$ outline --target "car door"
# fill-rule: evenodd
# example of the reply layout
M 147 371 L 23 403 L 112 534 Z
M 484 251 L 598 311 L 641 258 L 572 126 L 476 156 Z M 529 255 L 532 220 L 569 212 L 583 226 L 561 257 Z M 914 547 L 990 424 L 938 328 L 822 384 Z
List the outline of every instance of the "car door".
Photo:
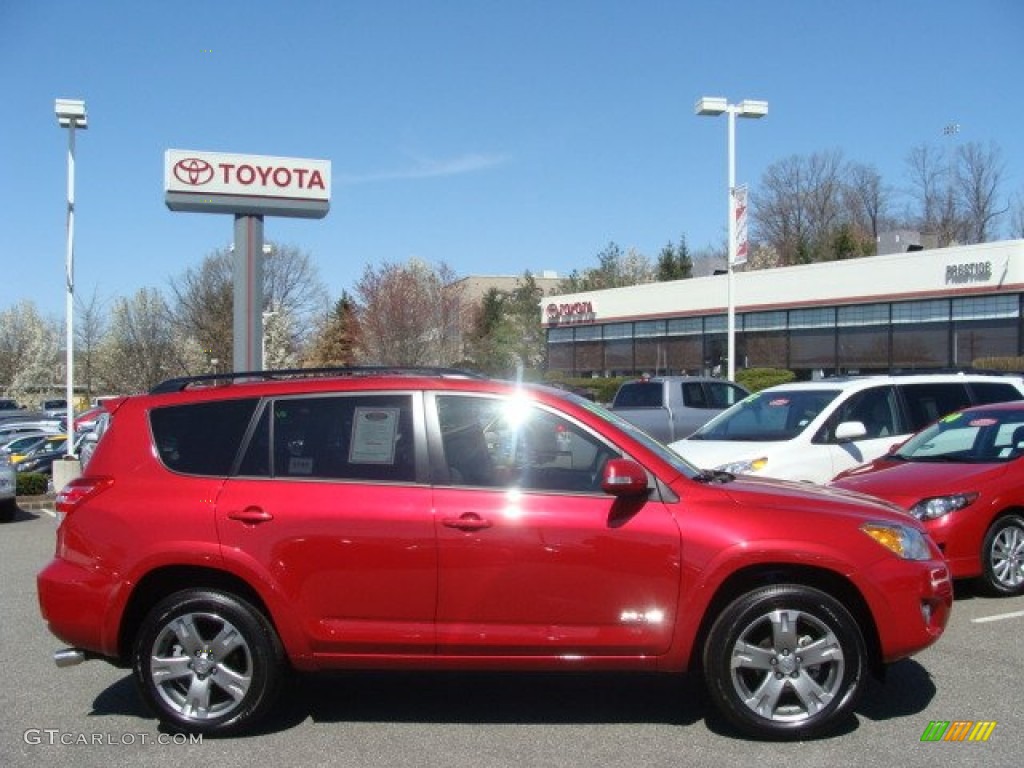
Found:
M 823 429 L 824 437 L 823 442 L 827 443 L 833 477 L 843 471 L 869 462 L 885 454 L 890 447 L 904 439 L 907 431 L 902 419 L 895 389 L 890 385 L 881 385 L 867 388 L 852 394 L 836 409 Z M 835 438 L 836 426 L 846 422 L 859 422 L 864 425 L 866 434 L 862 437 L 840 441 Z
M 266 403 L 235 476 L 226 482 L 215 508 L 224 557 L 291 606 L 315 654 L 433 654 L 437 559 L 430 489 L 423 477 L 415 426 L 423 421 L 419 393 L 364 393 L 283 398 Z
M 437 634 L 439 655 L 545 656 L 586 655 L 654 655 L 667 650 L 674 627 L 680 577 L 680 533 L 668 509 L 659 500 L 617 501 L 600 490 L 601 468 L 617 451 L 595 434 L 559 414 L 518 398 L 439 394 L 427 403 L 428 427 L 433 431 L 432 456 L 437 459 L 434 492 L 439 551 Z

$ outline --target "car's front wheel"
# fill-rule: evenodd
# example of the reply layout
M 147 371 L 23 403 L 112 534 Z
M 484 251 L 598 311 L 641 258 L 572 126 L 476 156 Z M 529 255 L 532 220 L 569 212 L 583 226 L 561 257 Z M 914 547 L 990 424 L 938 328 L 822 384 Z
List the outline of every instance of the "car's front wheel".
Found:
M 759 588 L 734 600 L 715 621 L 704 647 L 704 676 L 712 701 L 731 723 L 745 733 L 761 738 L 813 738 L 831 729 L 852 710 L 861 689 L 866 662 L 865 642 L 857 622 L 842 604 L 828 594 L 803 585 L 787 584 Z
M 247 602 L 231 594 L 208 590 L 187 590 L 170 595 L 155 606 L 144 620 L 136 637 L 133 658 L 133 671 L 142 696 L 163 722 L 174 729 L 194 733 L 226 735 L 249 727 L 270 708 L 277 694 L 284 671 L 283 651 L 275 631 L 264 615 Z
M 1024 592 L 1024 517 L 1011 513 L 996 520 L 987 533 L 982 546 L 983 585 L 989 592 L 998 596 L 1007 596 L 1018 595 Z

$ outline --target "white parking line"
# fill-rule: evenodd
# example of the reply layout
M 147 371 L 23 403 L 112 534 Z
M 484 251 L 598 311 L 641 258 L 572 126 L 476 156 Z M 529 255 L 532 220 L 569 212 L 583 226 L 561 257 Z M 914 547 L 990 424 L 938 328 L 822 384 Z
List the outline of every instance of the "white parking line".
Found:
M 1024 617 L 1024 611 L 1016 611 L 1007 613 L 971 619 L 971 623 L 986 623 L 1008 619 Z

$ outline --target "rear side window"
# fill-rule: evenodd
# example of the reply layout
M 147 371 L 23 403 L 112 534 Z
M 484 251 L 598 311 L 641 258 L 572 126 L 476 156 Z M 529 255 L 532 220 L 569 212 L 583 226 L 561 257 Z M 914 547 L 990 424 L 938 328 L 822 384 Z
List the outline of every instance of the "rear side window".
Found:
M 748 393 L 744 390 L 732 384 L 725 382 L 712 382 L 706 384 L 707 389 L 710 397 L 710 407 L 714 408 L 725 409 L 745 398 Z
M 989 404 L 1013 401 L 1024 399 L 1020 391 L 1014 385 L 1004 382 L 971 382 L 969 385 L 973 393 L 976 404 Z
M 389 482 L 412 482 L 415 477 L 414 431 L 411 395 L 374 395 L 307 397 L 277 400 L 267 406 L 239 468 L 240 475 L 319 479 L 342 479 Z
M 258 399 L 238 399 L 157 408 L 150 413 L 150 423 L 154 442 L 161 461 L 171 470 L 182 473 L 209 476 L 228 476 L 238 452 L 244 435 L 258 403 Z
M 693 408 L 707 408 L 711 407 L 707 400 L 705 390 L 700 382 L 688 382 L 682 384 L 683 402 L 685 406 Z
M 910 431 L 916 432 L 943 416 L 965 407 L 971 404 L 965 384 L 957 382 L 947 383 L 920 383 L 899 385 L 906 403 L 910 420 Z
M 622 385 L 615 396 L 613 404 L 614 407 L 661 407 L 663 403 L 663 386 L 661 382 L 635 382 Z

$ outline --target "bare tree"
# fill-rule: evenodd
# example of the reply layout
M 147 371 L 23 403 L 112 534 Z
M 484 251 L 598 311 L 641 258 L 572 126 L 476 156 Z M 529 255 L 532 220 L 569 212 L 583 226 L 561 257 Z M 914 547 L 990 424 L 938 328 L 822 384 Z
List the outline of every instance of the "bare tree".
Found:
M 758 193 L 752 196 L 752 221 L 756 239 L 775 253 L 782 264 L 804 263 L 835 258 L 832 247 L 832 237 L 843 220 L 844 209 L 843 202 L 844 186 L 842 153 L 837 151 L 815 153 L 807 157 L 793 156 L 769 166 L 763 175 Z
M 75 327 L 76 370 L 81 372 L 79 380 L 84 383 L 86 397 L 91 398 L 96 392 L 94 385 L 95 372 L 94 371 L 96 354 L 106 332 L 108 322 L 103 302 L 95 290 L 87 300 L 78 299 Z
M 963 213 L 963 238 L 966 243 L 985 243 L 994 236 L 994 226 L 997 219 L 1009 209 L 1009 205 L 1002 205 L 998 202 L 1004 169 L 999 148 L 992 144 L 986 149 L 976 142 L 970 142 L 960 148 L 958 153 L 959 165 L 958 181 Z
M 912 198 L 916 204 L 916 226 L 922 232 L 935 234 L 941 247 L 956 241 L 961 226 L 955 191 L 955 168 L 949 154 L 930 146 L 922 144 L 912 149 L 907 158 L 906 163 Z
M 886 225 L 889 218 L 889 208 L 892 194 L 891 189 L 884 184 L 880 175 L 874 167 L 859 163 L 851 163 L 847 169 L 844 196 L 849 217 L 854 230 L 862 234 L 864 238 L 869 238 L 872 243 L 876 243 L 882 227 Z
M 435 365 L 451 365 L 458 360 L 463 329 L 458 327 L 460 315 L 458 311 L 460 288 L 456 285 L 454 272 L 444 263 L 435 269 L 419 259 L 411 259 L 404 265 L 386 262 L 375 268 L 368 264 L 355 287 L 355 297 L 359 308 L 360 344 L 361 361 L 370 364 L 414 366 Z
M 207 360 L 230 361 L 233 356 L 233 306 L 234 256 L 230 249 L 220 249 L 207 255 L 199 267 L 187 269 L 180 277 L 171 281 L 173 300 L 172 314 L 183 336 L 194 338 L 204 351 Z M 309 254 L 291 246 L 271 244 L 270 253 L 265 257 L 263 274 L 264 310 L 284 314 L 288 319 L 278 324 L 278 331 L 286 330 L 289 338 L 277 341 L 288 350 L 283 355 L 297 358 L 316 325 L 316 321 L 327 309 L 326 291 Z

